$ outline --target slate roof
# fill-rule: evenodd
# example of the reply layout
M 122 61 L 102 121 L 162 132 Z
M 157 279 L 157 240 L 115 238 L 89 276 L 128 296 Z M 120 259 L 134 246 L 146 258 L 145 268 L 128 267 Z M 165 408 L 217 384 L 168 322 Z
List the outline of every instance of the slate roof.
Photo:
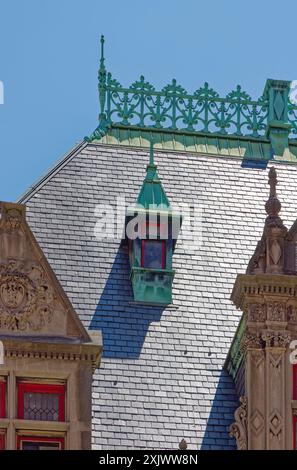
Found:
M 128 448 L 149 449 L 177 449 L 182 437 L 187 441 L 189 449 L 234 449 L 236 442 L 228 437 L 228 426 L 232 423 L 237 401 L 232 380 L 222 368 L 241 314 L 229 300 L 236 274 L 244 271 L 262 232 L 265 216 L 264 206 L 268 193 L 267 170 L 243 167 L 241 158 L 207 155 L 195 152 L 155 150 L 155 161 L 170 203 L 200 204 L 202 208 L 203 240 L 200 249 L 191 249 L 178 240 L 173 258 L 173 267 L 176 271 L 173 287 L 174 304 L 165 308 L 136 305 L 133 301 L 130 281 L 128 256 L 120 244 L 120 240 L 98 240 L 95 235 L 100 213 L 98 205 L 105 203 L 115 206 L 117 195 L 125 195 L 128 204 L 133 203 L 139 194 L 148 158 L 148 149 L 124 146 L 98 143 L 82 144 L 39 184 L 20 199 L 27 204 L 27 216 L 29 224 L 61 283 L 86 327 L 102 330 L 104 351 L 101 368 L 95 373 L 93 391 L 93 449 L 124 449 Z M 297 206 L 297 167 L 275 162 L 278 170 L 278 192 L 283 208 L 281 214 L 285 224 L 291 225 L 296 218 Z

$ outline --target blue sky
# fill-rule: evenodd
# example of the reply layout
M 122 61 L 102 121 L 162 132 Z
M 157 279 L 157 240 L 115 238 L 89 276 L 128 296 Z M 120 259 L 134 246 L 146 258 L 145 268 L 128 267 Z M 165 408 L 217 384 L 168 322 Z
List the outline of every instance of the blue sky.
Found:
M 296 52 L 296 30 L 297 4 L 295 0 L 283 0 L 281 4 L 267 0 L 204 0 L 152 0 L 148 2 L 132 0 L 115 0 L 111 2 L 99 0 L 0 0 L 0 79 L 4 85 L 4 104 L 0 104 L 0 199 L 13 201 L 77 142 L 95 129 L 99 110 L 97 90 L 97 71 L 99 63 L 99 39 L 102 32 L 106 38 L 106 66 L 122 84 L 128 85 L 141 75 L 157 87 L 162 87 L 174 78 L 189 91 L 193 91 L 206 81 L 221 94 L 227 93 L 239 84 L 256 99 L 261 94 L 267 78 L 297 79 Z

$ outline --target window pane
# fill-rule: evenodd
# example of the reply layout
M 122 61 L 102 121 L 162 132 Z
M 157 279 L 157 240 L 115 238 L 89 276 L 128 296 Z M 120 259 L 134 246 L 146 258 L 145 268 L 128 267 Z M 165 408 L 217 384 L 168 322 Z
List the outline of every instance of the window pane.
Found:
M 164 241 L 156 240 L 144 240 L 142 247 L 143 251 L 142 256 L 142 267 L 149 268 L 153 268 L 160 269 L 164 268 L 165 262 L 164 258 L 165 250 L 165 246 Z
M 59 420 L 59 394 L 44 393 L 26 392 L 24 394 L 24 419 L 33 420 L 55 421 Z
M 63 439 L 59 438 L 60 439 L 50 438 L 32 438 L 32 441 L 31 439 L 26 437 L 27 438 L 19 438 L 19 449 L 24 450 L 59 450 L 63 449 L 63 443 L 64 445 Z
M 18 384 L 18 418 L 20 419 L 44 421 L 64 421 L 65 417 L 64 413 L 65 399 L 65 386 L 62 385 L 42 384 L 22 382 Z

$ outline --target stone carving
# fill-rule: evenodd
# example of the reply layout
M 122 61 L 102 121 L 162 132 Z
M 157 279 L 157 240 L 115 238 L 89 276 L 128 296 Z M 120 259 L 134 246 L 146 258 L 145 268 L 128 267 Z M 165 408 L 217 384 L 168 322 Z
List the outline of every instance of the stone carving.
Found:
M 248 321 L 253 322 L 264 322 L 266 319 L 265 307 L 264 305 L 259 303 L 254 303 L 256 304 L 250 304 L 248 310 Z
M 49 285 L 41 268 L 32 264 L 25 267 L 21 262 L 11 261 L 9 263 L 0 265 L 0 329 L 6 329 L 11 331 L 24 330 L 30 330 L 37 331 L 52 320 L 53 314 L 54 295 Z
M 264 362 L 264 354 L 263 350 L 252 350 L 250 353 L 250 357 L 253 364 L 256 369 Z
M 6 211 L 5 216 L 3 220 L 3 224 L 2 226 L 5 230 L 9 231 L 13 231 L 19 228 L 21 223 L 22 218 L 22 214 L 19 210 L 15 208 L 11 208 Z
M 0 298 L 3 304 L 8 308 L 14 309 L 19 307 L 24 299 L 25 294 L 25 290 L 24 285 L 20 283 L 17 276 L 12 276 L 11 278 L 3 282 L 0 286 Z
M 247 440 L 247 397 L 243 396 L 239 398 L 241 405 L 236 409 L 235 414 L 235 422 L 231 425 L 229 429 L 229 433 L 230 437 L 234 437 L 236 440 L 238 450 L 247 450 L 248 445 Z
M 279 302 L 270 302 L 268 303 L 267 304 L 267 319 L 271 321 L 275 321 L 280 322 L 285 321 L 285 305 Z
M 282 417 L 278 411 L 279 410 L 273 410 L 269 418 L 269 431 L 271 443 L 271 450 L 280 448 L 281 434 L 282 436 L 283 421 Z
M 264 418 L 263 416 L 257 408 L 252 414 L 251 419 L 250 417 L 251 429 L 253 433 L 256 437 L 260 435 L 264 428 Z
M 270 368 L 280 370 L 281 366 L 282 366 L 283 354 L 284 353 L 275 354 L 277 353 L 272 354 L 267 353 L 268 361 L 269 359 L 269 364 Z
M 279 262 L 282 254 L 282 251 L 279 243 L 275 240 L 274 239 L 270 247 L 270 258 L 274 265 L 278 265 Z
M 278 182 L 277 179 L 277 174 L 275 168 L 271 167 L 269 171 L 268 179 L 268 183 L 270 187 L 270 193 L 269 198 L 265 204 L 265 208 L 268 215 L 265 224 L 266 227 L 276 227 L 281 229 L 285 228 L 282 221 L 278 215 L 281 209 L 281 204 L 277 196 L 276 187 Z M 280 250 L 277 248 L 275 254 L 277 256 Z M 273 251 L 273 247 L 271 245 L 270 249 Z M 278 263 L 273 263 L 276 264 Z
M 249 274 L 253 274 L 264 273 L 266 269 L 266 247 L 265 240 L 263 237 L 258 243 L 255 251 L 248 265 L 246 273 Z
M 289 331 L 283 331 L 265 330 L 262 334 L 262 338 L 265 343 L 266 343 L 266 347 L 277 347 L 286 348 L 290 341 L 290 335 Z
M 241 344 L 240 348 L 242 353 L 244 354 L 248 348 L 261 349 L 262 349 L 263 345 L 263 343 L 259 334 L 255 334 L 250 332 L 245 332 L 242 338 Z
M 288 322 L 295 323 L 297 323 L 297 307 L 291 305 L 290 307 L 289 305 L 287 312 L 287 316 Z

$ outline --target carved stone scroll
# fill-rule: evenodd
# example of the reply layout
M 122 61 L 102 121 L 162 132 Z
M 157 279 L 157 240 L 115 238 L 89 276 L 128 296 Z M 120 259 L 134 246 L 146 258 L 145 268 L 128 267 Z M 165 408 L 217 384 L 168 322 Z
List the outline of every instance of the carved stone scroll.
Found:
M 241 405 L 236 409 L 235 414 L 235 422 L 230 426 L 229 433 L 230 437 L 234 437 L 236 440 L 238 450 L 247 450 L 248 446 L 247 441 L 247 398 L 243 395 L 240 399 Z

